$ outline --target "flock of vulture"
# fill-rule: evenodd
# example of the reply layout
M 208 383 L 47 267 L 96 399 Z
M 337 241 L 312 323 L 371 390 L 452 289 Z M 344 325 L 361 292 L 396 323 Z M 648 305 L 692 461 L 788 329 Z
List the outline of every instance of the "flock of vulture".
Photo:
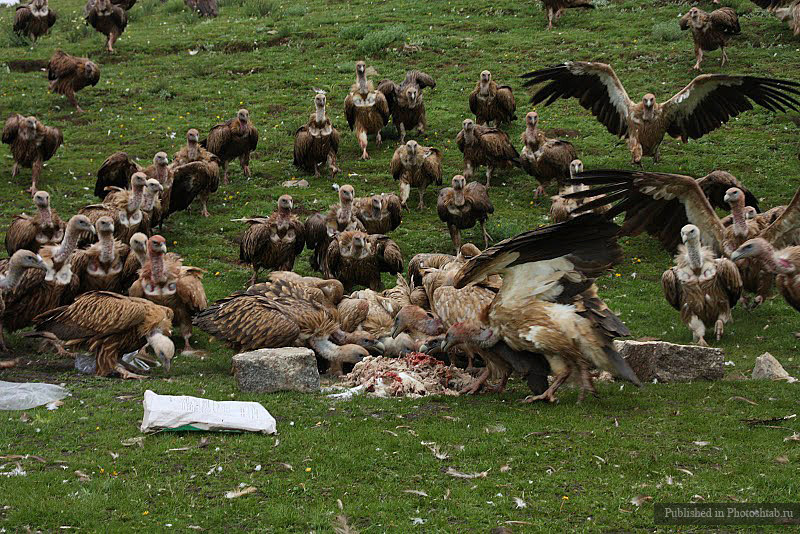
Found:
M 238 158 L 244 175 L 250 176 L 249 160 L 258 143 L 258 131 L 245 108 L 201 137 L 197 129 L 187 131 L 186 145 L 171 157 L 159 151 L 145 168 L 121 151 L 108 156 L 97 172 L 95 195 L 101 200 L 63 221 L 52 207 L 48 193 L 38 189 L 42 167 L 63 141 L 60 130 L 16 113 L 6 120 L 1 141 L 11 146 L 15 177 L 20 166 L 33 169 L 31 192 L 36 214 L 15 216 L 5 235 L 9 259 L 0 261 L 0 349 L 7 351 L 1 334 L 33 326 L 31 335 L 57 346 L 89 349 L 96 357 L 96 375 L 139 378 L 120 356 L 136 351 L 144 358 L 149 348 L 168 370 L 176 349 L 169 336 L 177 327 L 189 352 L 193 325 L 236 350 L 307 345 L 333 374 L 373 353 L 392 357 L 419 350 L 449 359 L 459 355 L 482 359 L 486 368 L 465 391 L 478 392 L 493 378 L 501 392 L 512 373 L 518 373 L 534 393 L 525 400 L 554 401 L 556 390 L 570 377 L 580 385 L 580 397 L 594 392 L 592 371 L 603 370 L 639 386 L 638 378 L 613 347 L 613 339 L 631 334 L 598 295 L 595 279 L 623 259 L 618 237 L 651 233 L 676 259 L 661 279 L 666 300 L 677 310 L 698 344 L 706 345 L 707 329 L 719 340 L 735 305 L 759 306 L 776 285 L 788 303 L 800 312 L 800 188 L 788 205 L 762 210 L 753 194 L 731 174 L 719 170 L 700 178 L 642 170 L 642 157 L 660 161 L 660 145 L 667 134 L 684 142 L 704 136 L 756 104 L 772 112 L 800 111 L 800 83 L 769 78 L 714 74 L 699 75 L 677 94 L 660 103 L 651 92 L 634 102 L 609 64 L 571 61 L 522 75 L 525 87 L 538 87 L 530 99 L 533 105 L 574 98 L 613 134 L 627 142 L 636 170 L 585 170 L 573 143 L 544 135 L 537 112 L 526 113 L 520 152 L 502 127 L 517 119 L 513 87 L 497 84 L 489 70 L 482 71 L 467 103 L 474 118 L 465 119 L 455 142 L 463 154 L 463 171 L 438 193 L 437 213 L 450 232 L 455 254 L 421 253 L 410 259 L 405 279 L 403 254 L 388 234 L 400 226 L 412 187 L 418 189 L 421 210 L 428 185 L 442 185 L 442 154 L 407 137 L 427 127 L 423 90 L 437 86 L 432 76 L 414 69 L 401 81 L 371 82 L 365 62 L 355 64 L 355 80 L 344 102 L 345 117 L 366 160 L 369 138 L 381 143 L 381 132 L 391 120 L 401 139 L 389 166 L 400 192 L 358 197 L 353 185 L 338 186 L 338 203 L 301 221 L 290 195 L 282 195 L 270 216 L 245 218 L 239 258 L 254 269 L 247 288 L 209 305 L 202 285 L 203 269 L 185 265 L 157 232 L 168 218 L 198 202 L 202 216 L 208 216 L 208 199 L 229 176 L 228 163 Z M 550 211 L 554 224 L 523 233 L 490 247 L 486 223 L 494 209 L 488 193 L 495 170 L 516 166 L 539 181 L 536 197 L 557 184 Z M 324 167 L 334 178 L 341 135 L 328 118 L 326 93 L 316 90 L 313 112 L 294 137 L 294 165 L 317 178 Z M 681 28 L 693 30 L 698 70 L 705 52 L 721 48 L 740 30 L 735 11 L 725 7 L 707 14 L 694 6 L 680 21 Z M 66 96 L 79 112 L 75 92 L 100 80 L 97 64 L 56 50 L 47 69 L 51 89 Z M 135 1 L 88 0 L 86 20 L 107 36 L 110 52 Z M 38 37 L 56 21 L 45 0 L 18 7 L 14 29 Z M 754 0 L 766 7 L 800 25 L 799 1 Z M 544 0 L 550 26 L 567 7 L 592 7 L 588 0 Z M 310 264 L 320 277 L 304 277 L 291 271 L 304 248 L 311 249 Z M 461 242 L 460 231 L 481 225 L 485 250 Z M 395 288 L 383 289 L 382 272 L 398 276 Z M 470 181 L 481 166 L 486 168 L 486 182 Z M 261 269 L 271 270 L 265 283 L 257 279 Z M 716 208 L 731 212 L 719 219 Z

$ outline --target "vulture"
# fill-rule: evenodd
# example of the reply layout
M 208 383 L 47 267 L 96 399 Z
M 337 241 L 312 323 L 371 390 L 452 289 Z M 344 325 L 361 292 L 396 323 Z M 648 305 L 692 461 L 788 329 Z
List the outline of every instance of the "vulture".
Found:
M 480 73 L 479 81 L 469 97 L 469 104 L 471 112 L 475 115 L 478 125 L 488 125 L 492 122 L 498 127 L 517 118 L 515 114 L 516 106 L 512 88 L 506 85 L 499 86 L 493 81 L 490 71 L 485 70 Z
M 220 124 L 215 125 L 209 133 L 207 139 L 201 141 L 201 146 L 218 157 L 221 162 L 224 173 L 224 184 L 229 184 L 228 171 L 228 163 L 238 157 L 244 176 L 249 178 L 251 174 L 249 165 L 251 152 L 257 148 L 259 135 L 257 129 L 250 120 L 250 115 L 248 109 L 240 109 L 237 113 L 237 117 Z
M 297 256 L 301 254 L 305 245 L 305 226 L 296 215 L 292 214 L 293 200 L 291 196 L 285 194 L 278 199 L 276 211 L 268 217 L 254 217 L 241 219 L 249 225 L 241 239 L 240 250 L 240 261 L 251 264 L 253 268 L 253 274 L 247 285 L 252 285 L 256 283 L 259 268 L 270 269 L 280 271 L 291 271 Z
M 45 272 L 47 268 L 42 259 L 38 254 L 29 250 L 18 250 L 8 259 L 0 260 L 0 352 L 8 352 L 8 348 L 5 344 L 3 334 L 3 319 L 5 312 L 4 292 L 13 292 L 23 279 L 25 274 L 28 269 L 37 269 Z
M 50 91 L 66 96 L 71 105 L 75 106 L 77 113 L 82 113 L 83 109 L 79 105 L 74 94 L 88 85 L 95 86 L 100 78 L 100 70 L 98 66 L 87 58 L 83 58 L 72 56 L 60 50 L 56 50 L 48 63 L 47 70 Z
M 196 267 L 184 266 L 181 258 L 175 254 L 167 254 L 166 241 L 161 235 L 154 235 L 147 242 L 147 260 L 139 272 L 139 278 L 130 288 L 128 292 L 130 296 L 143 298 L 170 309 L 173 313 L 173 323 L 179 327 L 181 335 L 184 339 L 183 353 L 189 353 L 193 351 L 189 341 L 192 335 L 192 317 L 207 307 L 207 300 L 202 280 L 205 271 Z
M 732 320 L 731 311 L 740 298 L 742 291 L 742 280 L 736 265 L 728 258 L 717 258 L 710 248 L 700 245 L 700 230 L 695 226 L 690 224 L 682 227 L 681 234 L 683 242 L 675 259 L 676 265 L 663 273 L 661 280 L 664 296 L 671 306 L 680 312 L 681 321 L 692 331 L 693 341 L 701 346 L 708 346 L 705 337 L 706 329 L 713 329 L 717 340 L 721 339 L 725 324 Z
M 719 48 L 722 54 L 721 67 L 727 63 L 728 59 L 725 47 L 730 39 L 741 32 L 737 14 L 732 8 L 724 7 L 708 13 L 693 6 L 679 21 L 680 28 L 684 31 L 690 29 L 693 37 L 696 61 L 693 69 L 700 70 L 704 52 L 714 51 Z
M 113 45 L 126 28 L 128 20 L 128 16 L 126 11 L 123 7 L 116 5 L 110 0 L 89 0 L 85 10 L 85 20 L 89 24 L 97 31 L 106 36 L 106 51 L 113 53 Z
M 519 155 L 505 132 L 496 128 L 478 125 L 470 119 L 464 119 L 463 127 L 457 136 L 456 141 L 459 148 L 463 155 L 465 168 L 464 175 L 469 180 L 472 176 L 473 170 L 481 165 L 486 165 L 487 169 L 486 174 L 487 179 L 486 186 L 489 187 L 491 178 L 496 167 L 508 167 L 512 165 L 521 166 L 521 161 Z
M 14 217 L 5 235 L 5 244 L 7 253 L 11 256 L 18 250 L 24 249 L 35 252 L 44 245 L 60 243 L 64 235 L 65 224 L 51 207 L 49 193 L 39 190 L 33 196 L 33 202 L 37 210 L 36 215 L 31 216 L 23 214 Z
M 328 307 L 336 307 L 344 296 L 344 287 L 338 280 L 326 279 L 310 276 L 303 276 L 297 273 L 290 271 L 272 271 L 268 276 L 271 289 L 278 288 L 277 282 L 286 282 L 287 286 L 302 286 L 319 290 L 318 298 L 315 297 L 320 303 Z M 258 291 L 261 284 L 256 284 L 250 288 Z
M 14 163 L 12 170 L 12 180 L 18 174 L 20 166 L 32 169 L 32 184 L 28 191 L 32 194 L 36 194 L 38 182 L 44 162 L 52 158 L 63 141 L 62 133 L 58 128 L 46 126 L 33 116 L 25 117 L 18 114 L 13 114 L 6 120 L 2 133 L 2 143 L 10 145 Z
M 571 183 L 561 187 L 558 195 L 551 197 L 551 206 L 549 214 L 554 223 L 564 222 L 574 216 L 572 212 L 579 206 L 594 199 L 590 198 L 566 198 L 571 193 L 583 191 L 589 188 L 583 184 Z M 582 160 L 575 159 L 570 164 L 570 178 L 584 171 Z M 608 210 L 608 206 L 600 206 L 591 211 L 595 213 L 604 213 Z
M 185 0 L 186 5 L 195 12 L 205 17 L 217 17 L 219 12 L 218 9 L 217 0 Z
M 112 4 L 121 8 L 127 12 L 136 4 L 137 0 L 111 0 Z M 93 6 L 96 0 L 88 0 L 84 10 L 84 17 Z
M 779 7 L 774 10 L 774 14 L 782 21 L 787 22 L 790 28 L 793 32 L 794 36 L 800 36 L 800 1 L 794 0 L 784 0 L 785 7 Z
M 33 0 L 27 4 L 18 6 L 15 12 L 13 27 L 13 31 L 21 35 L 31 38 L 35 41 L 41 36 L 47 34 L 49 30 L 55 23 L 57 19 L 56 13 L 49 8 L 48 0 Z
M 417 187 L 419 194 L 419 200 L 418 209 L 424 209 L 424 191 L 430 183 L 442 184 L 442 155 L 440 151 L 431 147 L 422 147 L 415 140 L 410 140 L 395 150 L 389 166 L 394 179 L 400 181 L 400 197 L 403 207 L 407 208 L 407 201 L 412 186 Z
M 775 275 L 777 287 L 787 303 L 800 313 L 800 246 L 790 246 L 776 249 L 766 238 L 756 238 L 743 243 L 730 257 L 735 261 L 746 259 L 755 259 L 759 261 L 764 269 Z M 796 219 L 794 225 L 798 224 Z
M 115 230 L 115 237 L 126 244 L 132 235 L 139 231 L 147 232 L 150 222 L 141 209 L 144 196 L 144 190 L 147 184 L 147 176 L 142 172 L 136 172 L 131 177 L 131 190 L 123 189 L 113 186 L 107 187 L 109 191 L 102 203 L 89 205 L 81 209 L 79 213 L 87 216 L 92 222 L 96 222 L 100 217 L 107 216 L 113 219 Z
M 533 105 L 543 102 L 548 106 L 560 98 L 577 97 L 581 106 L 591 111 L 611 134 L 626 139 L 634 164 L 641 165 L 642 156 L 651 156 L 656 163 L 660 160 L 659 147 L 666 133 L 687 143 L 689 139 L 697 139 L 717 129 L 731 118 L 753 108 L 751 101 L 771 111 L 800 110 L 800 103 L 791 95 L 800 95 L 800 83 L 761 77 L 708 74 L 697 76 L 683 89 L 667 101 L 658 104 L 653 93 L 646 93 L 640 103 L 633 103 L 611 66 L 602 63 L 582 62 L 567 62 L 553 67 L 524 74 L 526 87 L 548 82 L 530 98 Z
M 316 179 L 320 176 L 320 167 L 327 164 L 331 180 L 341 170 L 337 166 L 337 157 L 340 135 L 337 129 L 333 127 L 331 122 L 326 113 L 326 93 L 318 92 L 314 98 L 315 112 L 310 117 L 307 123 L 299 128 L 295 134 L 293 163 L 297 167 L 309 172 L 313 172 Z
M 94 191 L 95 196 L 103 200 L 108 193 L 106 187 L 115 187 L 121 189 L 130 188 L 131 176 L 138 172 L 144 173 L 147 179 L 156 179 L 164 188 L 163 198 L 167 200 L 173 179 L 167 154 L 162 151 L 155 154 L 151 165 L 143 167 L 133 160 L 124 152 L 117 152 L 111 155 L 103 162 L 98 170 Z
M 367 152 L 368 135 L 376 135 L 376 145 L 381 146 L 381 129 L 388 124 L 390 112 L 387 100 L 383 93 L 375 90 L 372 82 L 367 80 L 366 73 L 366 64 L 359 60 L 356 64 L 356 80 L 344 102 L 346 119 L 350 128 L 355 133 L 362 151 L 361 159 L 366 160 L 370 158 Z
M 144 377 L 128 371 L 119 360 L 122 355 L 138 350 L 149 344 L 165 370 L 169 371 L 174 353 L 174 343 L 169 339 L 172 310 L 143 299 L 125 296 L 105 291 L 94 291 L 79 296 L 70 304 L 50 310 L 37 316 L 34 321 L 36 332 L 48 333 L 62 341 L 69 347 L 85 348 L 93 353 L 96 359 L 96 375 L 104 377 L 116 373 L 124 379 L 139 379 Z
M 144 233 L 138 232 L 131 236 L 129 243 L 129 251 L 122 271 L 120 274 L 121 286 L 127 291 L 139 277 L 139 269 L 144 266 L 147 260 L 147 247 L 148 237 Z
M 356 217 L 364 226 L 366 233 L 371 234 L 387 234 L 397 228 L 402 223 L 402 201 L 395 193 L 387 194 L 373 195 L 369 197 L 356 198 L 353 204 L 354 213 Z
M 410 281 L 416 286 L 421 286 L 423 278 L 423 270 L 431 268 L 444 270 L 451 268 L 451 266 L 460 268 L 461 265 L 473 257 L 479 255 L 481 251 L 478 247 L 471 243 L 467 243 L 462 245 L 456 255 L 445 254 L 441 253 L 419 253 L 412 257 L 408 265 L 408 276 Z
M 542 394 L 526 398 L 528 402 L 539 400 L 555 401 L 555 391 L 574 373 L 579 378 L 581 390 L 578 400 L 582 400 L 587 392 L 595 394 L 590 369 L 597 367 L 640 386 L 640 382 L 631 368 L 615 350 L 612 342 L 615 337 L 627 336 L 631 333 L 598 296 L 594 279 L 622 259 L 622 249 L 615 240 L 620 228 L 597 214 L 585 214 L 565 222 L 523 233 L 495 245 L 465 264 L 456 276 L 454 287 L 460 289 L 491 274 L 501 274 L 503 281 L 502 286 L 490 304 L 481 311 L 477 320 L 456 323 L 447 330 L 444 349 L 456 343 L 469 343 L 484 349 L 490 349 L 502 341 L 515 351 L 542 354 L 546 359 L 554 375 L 553 383 Z
M 78 293 L 81 294 L 97 290 L 102 290 L 120 293 L 127 291 L 128 287 L 123 285 L 123 272 L 130 249 L 128 244 L 123 244 L 114 237 L 114 222 L 111 217 L 103 216 L 98 219 L 94 225 L 98 236 L 98 242 L 85 249 L 80 250 L 73 254 L 71 261 L 71 268 L 74 275 L 78 277 Z
M 572 143 L 563 140 L 546 138 L 545 133 L 538 129 L 539 116 L 537 112 L 533 111 L 526 114 L 526 129 L 521 136 L 523 147 L 520 157 L 522 168 L 530 175 L 536 177 L 540 184 L 534 194 L 534 199 L 545 193 L 545 185 L 555 179 L 561 186 L 570 176 L 570 163 L 577 159 L 577 153 Z
M 340 187 L 338 191 L 339 203 L 331 206 L 328 213 L 324 215 L 319 213 L 310 216 L 306 221 L 305 225 L 306 247 L 314 251 L 310 260 L 311 266 L 314 270 L 324 272 L 325 259 L 330 242 L 339 232 L 348 231 L 366 231 L 365 227 L 357 217 L 354 208 L 355 193 L 352 185 L 347 184 Z
M 219 184 L 219 171 L 220 159 L 210 151 L 199 145 L 199 132 L 195 129 L 190 129 L 187 133 L 187 145 L 175 154 L 170 169 L 172 176 L 172 184 L 170 188 L 169 196 L 165 203 L 168 208 L 168 213 L 185 210 L 189 207 L 195 198 L 199 198 L 201 205 L 201 216 L 209 217 L 207 206 L 209 196 L 218 190 Z
M 552 30 L 554 21 L 558 21 L 565 9 L 572 8 L 578 8 L 593 9 L 596 7 L 590 2 L 593 0 L 543 0 L 543 6 L 547 13 L 548 21 L 548 30 Z
M 153 226 L 163 219 L 163 210 L 161 197 L 165 188 L 155 179 L 149 178 L 146 182 L 145 188 L 143 192 L 142 202 L 140 208 L 149 224 L 143 230 L 151 231 Z
M 346 292 L 350 291 L 354 285 L 361 285 L 376 291 L 382 290 L 381 272 L 387 272 L 393 275 L 403 270 L 403 263 L 402 254 L 397 244 L 387 236 L 379 234 L 369 235 L 360 231 L 344 231 L 335 236 L 328 246 L 323 273 L 327 278 L 335 278 L 343 284 Z
M 437 210 L 440 220 L 447 224 L 453 244 L 457 254 L 461 247 L 461 230 L 472 228 L 476 223 L 480 223 L 484 241 L 484 247 L 488 247 L 490 237 L 486 229 L 486 222 L 489 216 L 495 211 L 489 196 L 487 188 L 477 182 L 466 183 L 465 177 L 461 175 L 455 175 L 451 182 L 452 187 L 442 189 L 439 194 L 437 202 Z
M 383 94 L 387 102 L 392 121 L 399 134 L 401 144 L 405 143 L 406 132 L 416 128 L 420 134 L 424 134 L 426 126 L 426 113 L 423 99 L 422 90 L 428 87 L 435 88 L 436 84 L 434 79 L 426 73 L 417 70 L 413 70 L 406 73 L 404 81 L 399 85 L 388 79 L 381 81 L 376 89 Z

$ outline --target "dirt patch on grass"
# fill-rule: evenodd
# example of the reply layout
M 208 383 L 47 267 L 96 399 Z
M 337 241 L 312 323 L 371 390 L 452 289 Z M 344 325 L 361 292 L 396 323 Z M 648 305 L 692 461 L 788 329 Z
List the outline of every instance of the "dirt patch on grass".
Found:
M 277 37 L 267 41 L 266 46 L 271 47 L 277 46 L 281 46 L 289 43 L 289 38 L 287 37 Z
M 73 114 L 66 114 L 68 115 L 63 115 L 56 117 L 60 121 L 67 121 L 75 125 L 86 125 L 90 123 L 90 119 L 81 115 Z
M 278 104 L 270 104 L 267 109 L 267 114 L 270 116 L 277 116 L 287 110 L 287 106 Z
M 580 131 L 572 129 L 555 128 L 553 129 L 547 130 L 547 137 L 571 137 L 576 138 L 581 136 Z
M 224 46 L 223 51 L 227 53 L 250 52 L 256 49 L 256 45 L 252 42 L 235 41 L 229 43 Z
M 46 68 L 49 62 L 45 60 L 13 60 L 6 63 L 12 72 L 30 72 L 39 71 Z

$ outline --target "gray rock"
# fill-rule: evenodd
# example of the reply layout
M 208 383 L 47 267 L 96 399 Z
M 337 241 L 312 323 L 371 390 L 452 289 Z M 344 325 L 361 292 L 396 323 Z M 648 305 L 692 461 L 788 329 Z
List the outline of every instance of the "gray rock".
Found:
M 249 392 L 268 393 L 280 391 L 318 392 L 320 388 L 320 377 L 314 352 L 308 348 L 292 347 L 273 349 L 261 349 L 235 355 L 232 362 L 235 379 L 240 390 Z
M 785 380 L 791 383 L 797 380 L 790 376 L 777 359 L 776 359 L 769 353 L 767 352 L 756 358 L 756 362 L 752 372 L 752 379 L 777 380 Z
M 686 382 L 698 380 L 720 380 L 723 376 L 724 352 L 719 348 L 702 347 L 694 345 L 681 345 L 658 341 L 651 341 L 641 342 L 629 340 L 624 341 L 614 341 L 615 348 L 631 367 L 642 382 L 652 382 L 655 378 L 659 383 L 680 382 Z

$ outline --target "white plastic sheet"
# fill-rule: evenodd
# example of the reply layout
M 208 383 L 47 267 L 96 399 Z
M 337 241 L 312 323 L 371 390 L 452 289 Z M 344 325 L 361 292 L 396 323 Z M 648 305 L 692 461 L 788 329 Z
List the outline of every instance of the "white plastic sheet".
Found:
M 57 385 L 44 383 L 19 383 L 0 381 L 0 410 L 24 410 L 47 404 L 64 398 L 69 395 L 69 391 L 62 387 Z

